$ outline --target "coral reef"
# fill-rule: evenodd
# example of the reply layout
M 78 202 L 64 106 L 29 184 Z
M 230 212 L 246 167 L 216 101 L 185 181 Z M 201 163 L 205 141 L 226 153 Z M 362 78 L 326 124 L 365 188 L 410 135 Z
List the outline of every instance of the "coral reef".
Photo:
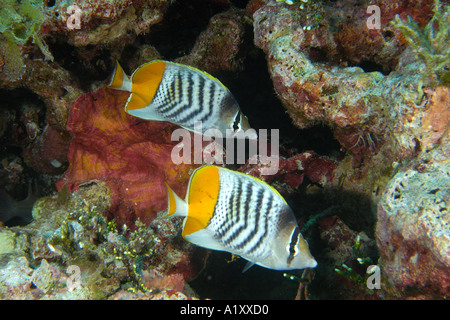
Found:
M 249 159 L 246 164 L 240 167 L 238 171 L 260 178 L 269 183 L 273 183 L 276 182 L 278 186 L 284 185 L 288 187 L 291 191 L 297 189 L 302 183 L 305 176 L 309 178 L 313 182 L 319 185 L 324 186 L 331 182 L 334 178 L 334 171 L 337 166 L 337 162 L 324 156 L 320 156 L 311 151 L 309 152 L 305 152 L 288 158 L 281 156 L 279 159 L 279 167 L 275 175 L 264 175 L 264 168 L 268 166 L 258 161 L 257 165 L 251 164 L 251 160 L 255 159 Z M 288 191 L 284 192 L 281 189 L 282 193 L 289 193 Z
M 2 126 L 14 126 L 12 134 L 8 136 L 8 147 L 12 149 L 19 147 L 24 152 L 15 152 L 16 156 L 25 157 L 25 161 L 35 172 L 56 175 L 61 174 L 67 167 L 67 146 L 70 140 L 70 135 L 66 130 L 70 104 L 91 85 L 85 81 L 100 69 L 106 72 L 96 78 L 105 79 L 114 61 L 114 57 L 118 57 L 125 46 L 133 42 L 137 34 L 147 33 L 150 26 L 161 20 L 163 13 L 169 5 L 169 1 L 153 1 L 149 2 L 135 1 L 102 2 L 94 1 L 76 1 L 72 3 L 81 15 L 81 24 L 72 28 L 73 11 L 68 10 L 70 4 L 66 2 L 54 2 L 30 0 L 24 1 L 7 0 L 2 2 L 1 10 L 0 43 L 0 88 L 8 90 L 1 94 L 11 96 L 11 103 L 6 104 L 9 119 L 23 117 L 21 125 L 17 127 L 17 121 L 2 122 Z M 25 92 L 25 96 L 32 96 L 28 104 L 44 104 L 43 115 L 39 115 L 39 121 L 29 117 L 22 108 L 21 94 Z M 111 51 L 117 49 L 117 53 L 109 56 L 105 61 L 99 61 L 99 56 L 105 56 L 105 49 L 108 44 Z M 83 59 L 78 66 L 72 59 Z M 24 128 L 28 136 L 21 134 Z M 139 15 L 140 23 L 135 22 Z
M 239 1 L 225 0 L 126 0 L 76 1 L 2 0 L 0 8 L 0 185 L 4 205 L 0 221 L 0 242 L 0 299 L 118 299 L 279 298 L 318 299 L 446 299 L 449 294 L 450 281 L 449 220 L 450 169 L 449 1 L 427 0 L 362 1 L 264 0 Z M 259 161 L 224 165 L 264 180 L 280 192 L 293 209 L 318 265 L 317 269 L 286 274 L 254 268 L 241 275 L 243 261 L 219 252 L 209 253 L 180 239 L 181 220 L 156 219 L 167 206 L 165 181 L 184 197 L 190 173 L 200 164 L 173 164 L 171 154 L 178 141 L 171 141 L 171 133 L 179 127 L 165 122 L 144 121 L 127 115 L 122 111 L 128 94 L 103 88 L 117 58 L 129 74 L 138 66 L 153 59 L 165 59 L 191 65 L 211 73 L 227 85 L 256 129 L 280 128 L 279 171 L 273 175 L 263 175 L 266 166 Z M 377 265 L 381 273 L 381 289 L 367 288 L 369 265 Z M 20 227 L 12 219 L 28 214 L 36 196 L 31 223 Z
M 376 264 L 376 258 L 378 254 L 375 241 L 369 238 L 365 232 L 357 232 L 351 229 L 337 216 L 333 216 L 320 220 L 318 227 L 321 240 L 326 243 L 326 249 L 322 252 L 323 256 L 322 258 L 325 262 L 316 273 L 315 277 L 317 281 L 312 283 L 310 287 L 310 294 L 320 297 L 322 294 L 321 286 L 327 286 L 328 290 L 327 297 L 337 299 L 380 299 L 380 290 L 370 291 L 366 285 L 366 278 L 368 266 Z
M 9 0 L 4 0 L 0 9 L 0 34 L 0 46 L 2 49 L 2 70 L 6 77 L 11 81 L 15 81 L 20 79 L 25 71 L 25 67 L 20 48 L 31 38 L 35 44 L 39 47 L 48 60 L 54 60 L 46 45 L 40 38 L 38 32 L 45 19 L 42 0 L 27 0 L 23 1 Z
M 397 1 L 398 7 L 382 17 L 379 30 L 369 30 L 363 27 L 368 18 L 363 14 L 355 14 L 366 8 L 357 6 L 352 8 L 323 3 L 324 20 L 315 27 L 309 28 L 311 21 L 308 7 L 267 1 L 254 12 L 255 44 L 264 50 L 275 89 L 296 126 L 306 128 L 319 122 L 329 126 L 347 155 L 340 161 L 327 188 L 332 199 L 343 196 L 343 192 L 358 193 L 371 200 L 372 204 L 365 216 L 374 218 L 379 200 L 378 213 L 377 238 L 383 238 L 385 245 L 378 241 L 382 258 L 381 265 L 387 268 L 388 277 L 397 285 L 397 298 L 404 298 L 410 296 L 406 289 L 410 285 L 406 279 L 400 280 L 402 254 L 392 254 L 401 246 L 408 248 L 406 237 L 398 236 L 394 250 L 391 246 L 396 227 L 401 232 L 408 232 L 413 222 L 400 219 L 395 223 L 386 217 L 392 211 L 385 206 L 386 196 L 383 192 L 395 179 L 390 181 L 392 174 L 411 161 L 437 148 L 448 144 L 448 88 L 439 87 L 423 78 L 422 73 L 430 75 L 430 64 L 442 71 L 446 64 L 446 39 L 448 35 L 447 26 L 440 25 L 447 20 L 446 6 L 434 3 L 434 15 L 430 21 L 427 15 L 433 4 L 429 4 L 422 13 L 412 9 L 414 19 L 425 25 L 423 33 L 410 17 L 408 26 L 401 23 L 399 16 L 395 18 L 396 23 L 389 24 L 397 13 L 407 14 L 402 1 Z M 443 289 L 447 284 L 445 275 L 423 292 L 425 297 L 445 297 L 448 293 Z M 334 9 L 350 15 L 354 22 L 347 26 L 343 24 L 344 19 L 334 12 L 333 19 L 326 17 Z M 426 197 L 428 190 L 411 187 L 411 196 L 420 199 Z M 422 245 L 448 254 L 448 239 L 442 242 L 447 244 Z M 420 36 L 421 42 L 405 49 L 403 35 L 410 39 Z M 424 268 L 440 270 L 442 262 L 431 258 Z M 427 235 L 440 228 L 440 223 L 432 221 L 422 233 Z M 382 73 L 371 70 L 364 60 L 371 61 L 372 67 L 382 62 L 390 69 L 378 68 Z M 416 271 L 412 266 L 406 273 L 412 276 L 416 273 L 425 284 L 427 277 L 421 278 L 420 267 Z M 414 210 L 414 205 L 406 201 L 401 203 L 405 210 Z M 371 45 L 360 47 L 361 37 L 371 40 Z M 380 9 L 387 10 L 388 4 L 378 2 Z M 425 177 L 417 177 L 417 182 L 427 184 Z M 414 60 L 414 52 L 422 54 L 423 58 Z M 448 191 L 443 187 L 441 200 Z M 399 191 L 397 197 L 408 196 Z M 364 53 L 354 50 L 363 47 Z M 443 112 L 443 117 L 437 116 L 437 112 Z M 376 42 L 380 37 L 384 37 L 384 41 Z M 402 28 L 402 35 L 395 26 Z M 385 295 L 390 296 L 387 289 Z
M 69 4 L 65 2 L 56 2 L 49 10 L 50 19 L 46 20 L 42 28 L 42 32 L 50 35 L 61 34 L 68 37 L 68 43 L 76 47 L 101 44 L 106 45 L 113 43 L 117 43 L 131 37 L 126 33 L 133 32 L 137 34 L 145 33 L 149 31 L 150 26 L 162 20 L 163 14 L 171 1 L 137 1 L 133 0 L 105 1 L 78 0 L 70 3 L 73 9 L 69 11 Z M 76 13 L 80 13 L 80 22 L 74 21 Z
M 235 73 L 243 70 L 243 62 L 249 50 L 251 42 L 251 25 L 247 17 L 242 10 L 230 9 L 230 10 L 216 15 L 211 18 L 207 27 L 199 36 L 193 48 L 189 54 L 176 60 L 177 62 L 194 66 L 210 73 L 215 74 L 226 71 Z
M 371 138 L 372 140 L 381 139 L 387 123 L 379 119 L 384 116 L 389 119 L 390 110 L 386 105 L 400 105 L 406 107 L 411 106 L 412 102 L 417 100 L 417 94 L 406 98 L 385 91 L 390 88 L 391 83 L 382 83 L 387 80 L 379 73 L 365 73 L 362 69 L 355 67 L 342 68 L 335 66 L 330 67 L 316 61 L 310 48 L 316 50 L 331 51 L 330 47 L 338 46 L 334 43 L 333 35 L 325 31 L 326 27 L 321 27 L 309 31 L 302 28 L 305 23 L 305 17 L 300 9 L 280 4 L 270 2 L 254 13 L 255 25 L 255 44 L 264 50 L 267 56 L 269 69 L 272 77 L 275 89 L 288 111 L 295 125 L 301 128 L 309 127 L 319 122 L 325 123 L 333 128 L 345 129 L 345 136 L 356 134 L 352 130 L 360 130 L 365 127 L 370 134 L 381 138 Z M 416 78 L 410 80 L 412 87 L 419 82 Z M 392 74 L 391 82 L 399 82 Z M 345 140 L 338 135 L 338 141 Z M 364 132 L 358 132 L 362 137 Z
M 439 0 L 435 0 L 433 10 L 434 14 L 432 18 L 425 27 L 421 30 L 416 22 L 409 16 L 406 24 L 402 21 L 398 15 L 395 17 L 394 26 L 401 29 L 402 33 L 414 52 L 426 65 L 426 76 L 424 80 L 431 83 L 429 84 L 435 87 L 440 83 L 450 86 L 450 71 L 448 70 L 450 65 L 450 6 L 441 4 Z
M 172 161 L 171 153 L 176 143 L 171 141 L 171 133 L 177 126 L 164 122 L 143 121 L 137 118 L 126 115 L 123 110 L 128 94 L 103 88 L 93 93 L 86 94 L 80 97 L 72 104 L 67 129 L 73 136 L 68 151 L 68 160 L 70 164 L 62 180 L 58 182 L 58 189 L 66 185 L 70 191 L 75 190 L 79 185 L 92 180 L 106 181 L 109 186 L 114 200 L 111 210 L 112 217 L 116 218 L 118 225 L 126 224 L 132 226 L 134 221 L 139 218 L 147 225 L 156 217 L 156 213 L 166 208 L 167 203 L 165 182 L 174 187 L 178 194 L 184 194 L 189 178 L 189 169 L 193 169 L 197 166 L 181 164 L 175 167 Z
M 434 299 L 448 296 L 450 292 L 450 244 L 450 217 L 449 213 L 450 189 L 449 137 L 447 134 L 442 145 L 422 154 L 418 159 L 409 164 L 394 176 L 387 186 L 378 206 L 377 243 L 381 253 L 380 265 L 385 276 L 386 285 L 390 288 L 384 290 L 390 295 L 397 298 Z
M 58 194 L 40 199 L 36 204 L 33 210 L 34 221 L 25 228 L 0 229 L 0 298 L 8 299 L 118 299 L 122 296 L 121 292 L 142 292 L 140 298 L 153 299 L 161 299 L 164 294 L 175 299 L 184 299 L 195 295 L 184 281 L 195 272 L 196 264 L 184 264 L 193 247 L 185 243 L 179 248 L 174 234 L 163 234 L 169 229 L 158 227 L 158 223 L 148 228 L 138 220 L 134 232 L 123 226 L 120 232 L 114 222 L 108 222 L 102 214 L 108 210 L 112 203 L 112 198 L 106 183 L 94 182 L 82 186 L 70 195 L 66 188 Z
M 25 162 L 38 172 L 52 174 L 64 172 L 68 165 L 67 156 L 70 139 L 71 138 L 67 131 L 58 129 L 56 126 L 46 126 L 43 131 L 33 143 L 27 148 L 23 152 Z

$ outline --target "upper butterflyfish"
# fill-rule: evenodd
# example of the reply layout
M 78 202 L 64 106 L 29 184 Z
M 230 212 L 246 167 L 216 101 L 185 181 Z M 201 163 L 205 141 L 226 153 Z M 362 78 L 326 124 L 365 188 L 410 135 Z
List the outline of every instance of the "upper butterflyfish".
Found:
M 196 169 L 190 179 L 185 200 L 180 199 L 168 185 L 168 209 L 167 216 L 184 216 L 182 235 L 185 240 L 199 246 L 215 250 L 226 251 L 244 258 L 249 261 L 248 267 L 255 264 L 272 269 L 281 270 L 313 268 L 318 264 L 310 253 L 307 242 L 303 237 L 291 208 L 277 191 L 265 182 L 249 175 L 217 166 L 207 165 Z
M 168 121 L 178 125 L 188 130 L 202 134 L 208 129 L 218 129 L 223 137 L 233 137 L 241 132 L 251 139 L 257 139 L 256 131 L 251 129 L 246 117 L 241 111 L 237 102 L 231 93 L 220 81 L 209 74 L 193 67 L 167 61 L 156 60 L 142 65 L 135 70 L 131 77 L 128 77 L 117 61 L 114 72 L 108 85 L 109 88 L 131 92 L 125 107 L 127 113 L 142 119 L 158 121 Z M 202 132 L 197 132 L 195 124 L 201 122 Z

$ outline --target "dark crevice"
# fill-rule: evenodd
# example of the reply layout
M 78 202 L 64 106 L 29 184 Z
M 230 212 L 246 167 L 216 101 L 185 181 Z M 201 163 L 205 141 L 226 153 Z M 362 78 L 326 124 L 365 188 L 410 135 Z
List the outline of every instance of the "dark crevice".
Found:
M 91 46 L 91 45 L 80 48 L 72 46 L 64 41 L 48 42 L 50 50 L 54 56 L 55 62 L 68 71 L 77 79 L 80 87 L 85 91 L 89 91 L 91 84 L 96 81 L 104 81 L 110 74 L 113 66 L 112 63 L 111 51 L 108 49 L 99 49 L 95 46 Z
M 329 60 L 327 49 L 316 47 L 312 47 L 310 48 L 309 49 L 308 56 L 312 63 L 323 63 Z
M 38 95 L 28 89 L 20 88 L 19 89 L 7 90 L 0 89 L 0 112 L 1 116 L 0 131 L 0 150 L 2 165 L 0 165 L 0 189 L 5 191 L 12 197 L 19 200 L 25 199 L 29 192 L 29 188 L 30 182 L 34 181 L 37 187 L 34 190 L 34 194 L 38 194 L 42 196 L 48 194 L 48 189 L 43 190 L 41 180 L 46 180 L 50 177 L 38 173 L 25 162 L 23 152 L 27 148 L 37 140 L 31 139 L 27 130 L 27 124 L 31 122 L 38 126 L 40 131 L 46 126 L 46 108 L 45 104 Z M 14 220 L 7 225 L 11 226 L 15 224 Z
M 44 2 L 46 6 L 50 8 L 51 7 L 52 7 L 56 4 L 56 0 L 47 0 Z
M 230 262 L 231 258 L 231 254 L 225 252 L 213 251 L 209 255 L 205 269 L 196 279 L 192 280 L 189 284 L 201 298 L 218 299 L 275 299 L 290 300 L 294 299 L 298 288 L 298 283 L 289 280 L 283 276 L 284 271 L 278 271 L 272 270 L 255 265 L 242 274 L 247 261 L 241 258 L 235 261 Z M 302 275 L 300 270 L 294 271 L 288 273 Z
M 187 54 L 191 51 L 199 34 L 204 30 L 208 24 L 211 17 L 218 13 L 228 9 L 228 5 L 218 2 L 214 2 L 203 0 L 192 0 L 188 1 L 178 1 L 169 7 L 164 16 L 164 20 L 159 24 L 152 26 L 148 35 L 139 36 L 140 42 L 149 44 L 155 47 L 164 59 L 171 60 Z
M 264 129 L 268 129 L 270 135 L 270 129 L 279 129 L 280 139 L 280 145 L 284 148 L 299 152 L 310 151 L 314 151 L 321 155 L 332 156 L 336 156 L 340 154 L 341 147 L 337 140 L 334 138 L 333 133 L 329 127 L 323 125 L 319 125 L 306 129 L 300 129 L 293 125 L 292 121 L 285 108 L 277 96 L 273 88 L 273 84 L 267 69 L 267 64 L 264 54 L 259 50 L 245 61 L 245 69 L 234 80 L 224 79 L 224 82 L 236 98 L 243 112 L 248 118 L 251 125 L 255 130 Z
M 375 62 L 371 61 L 362 61 L 362 62 L 357 65 L 356 65 L 364 70 L 364 72 L 379 72 L 385 75 L 388 75 L 391 71 L 392 70 L 388 67 L 390 66 L 384 66 Z
M 238 8 L 244 9 L 250 1 L 251 0 L 230 0 L 230 1 L 233 5 L 234 6 Z

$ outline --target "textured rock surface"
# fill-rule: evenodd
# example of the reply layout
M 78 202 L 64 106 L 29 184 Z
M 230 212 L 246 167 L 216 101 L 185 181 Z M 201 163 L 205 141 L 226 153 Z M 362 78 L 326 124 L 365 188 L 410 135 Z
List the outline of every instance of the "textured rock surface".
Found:
M 390 24 L 397 13 L 405 20 L 409 14 L 423 27 L 430 19 L 432 1 L 411 4 L 407 1 L 377 2 L 382 11 L 380 30 L 369 30 L 365 24 L 368 17 L 365 4 L 344 1 L 322 4 L 320 15 L 325 18 L 314 23 L 315 13 L 310 10 L 316 5 L 294 5 L 273 1 L 253 1 L 255 44 L 264 51 L 275 90 L 295 125 L 300 128 L 307 128 L 319 123 L 329 126 L 346 155 L 338 164 L 329 190 L 348 212 L 353 211 L 351 220 L 361 227 L 365 218 L 373 224 L 377 210 L 377 236 L 381 259 L 381 267 L 394 289 L 385 291 L 385 295 L 400 298 L 412 297 L 441 298 L 448 295 L 448 269 L 449 244 L 447 220 L 448 182 L 448 152 L 449 118 L 448 87 L 428 88 L 422 75 L 425 70 L 424 63 L 414 58 L 399 31 Z M 371 202 L 366 208 L 361 201 L 353 201 L 357 194 Z M 361 208 L 353 212 L 355 204 Z M 345 199 L 344 193 L 351 195 Z M 425 166 L 428 160 L 430 167 Z M 398 174 L 390 179 L 399 170 Z
M 317 1 L 285 1 L 265 0 L 239 1 L 219 0 L 159 1 L 125 0 L 77 1 L 6 0 L 0 11 L 0 108 L 0 186 L 17 200 L 24 199 L 32 180 L 41 195 L 54 194 L 37 201 L 33 214 L 35 222 L 25 227 L 0 228 L 0 296 L 15 299 L 66 299 L 86 298 L 119 299 L 189 299 L 196 296 L 186 282 L 196 276 L 205 264 L 206 251 L 193 246 L 179 237 L 181 221 L 153 219 L 167 206 L 164 180 L 182 197 L 194 165 L 173 165 L 169 154 L 176 142 L 170 142 L 171 132 L 178 127 L 166 123 L 144 121 L 127 116 L 122 110 L 128 94 L 101 89 L 117 58 L 130 74 L 140 65 L 154 59 L 166 59 L 197 66 L 222 80 L 236 96 L 250 123 L 259 128 L 280 128 L 280 170 L 274 175 L 264 176 L 262 163 L 232 167 L 267 181 L 284 195 L 301 223 L 309 225 L 307 237 L 319 265 L 308 277 L 313 282 L 296 284 L 302 271 L 287 280 L 274 271 L 254 268 L 242 276 L 237 264 L 228 264 L 229 256 L 211 253 L 210 266 L 195 284 L 204 297 L 242 298 L 290 297 L 289 290 L 298 286 L 298 298 L 335 298 L 358 299 L 391 298 L 446 298 L 449 293 L 449 162 L 450 92 L 447 81 L 433 86 L 425 75 L 430 67 L 430 57 L 414 56 L 418 52 L 447 54 L 447 43 L 433 43 L 423 52 L 392 22 L 396 15 L 406 24 L 409 15 L 418 25 L 417 35 L 429 35 L 417 43 L 430 43 L 429 33 L 423 32 L 433 15 L 433 0 Z M 368 256 L 381 267 L 382 290 L 371 291 L 364 285 L 365 267 L 356 259 Z M 80 265 L 82 288 L 69 290 L 70 272 L 66 269 L 70 265 Z M 380 29 L 368 29 L 367 22 L 373 17 L 367 6 L 376 4 L 380 9 Z M 68 6 L 77 5 L 81 14 L 80 26 L 73 26 Z M 428 26 L 428 31 L 445 31 L 443 20 Z M 340 208 L 331 215 L 321 215 L 329 208 Z M 448 67 L 440 73 L 448 76 Z
M 108 1 L 79 0 L 69 3 L 57 1 L 54 6 L 47 10 L 51 18 L 47 20 L 42 27 L 44 33 L 53 34 L 65 34 L 69 37 L 68 42 L 75 46 L 82 46 L 102 44 L 107 44 L 119 40 L 123 40 L 128 37 L 127 32 L 131 31 L 137 34 L 148 32 L 150 26 L 162 20 L 163 13 L 169 5 L 169 1 L 161 1 L 121 0 L 112 2 Z M 75 11 L 68 11 L 70 5 L 77 6 L 77 9 L 80 14 L 80 23 L 77 27 L 73 15 Z M 74 27 L 69 28 L 69 25 Z
M 386 284 L 392 286 L 386 291 L 395 297 L 410 298 L 424 298 L 428 299 L 441 298 L 449 295 L 450 291 L 450 166 L 449 158 L 450 154 L 448 135 L 445 143 L 441 146 L 426 153 L 393 177 L 387 186 L 378 207 L 377 240 L 381 255 L 380 265 L 385 275 Z
M 67 128 L 73 137 L 69 148 L 68 159 L 70 164 L 63 179 L 57 183 L 60 189 L 66 184 L 70 191 L 75 190 L 77 186 L 92 180 L 105 181 L 110 186 L 114 201 L 111 210 L 112 214 L 120 225 L 125 223 L 131 226 L 138 217 L 147 224 L 155 218 L 157 213 L 167 207 L 167 199 L 165 182 L 172 186 L 177 194 L 184 196 L 189 178 L 189 170 L 197 166 L 181 164 L 174 166 L 171 156 L 172 150 L 177 143 L 171 141 L 172 131 L 178 127 L 166 122 L 146 121 L 127 115 L 123 110 L 128 95 L 123 92 L 107 89 L 101 89 L 96 92 L 82 96 L 73 103 Z
M 251 25 L 243 10 L 232 9 L 223 13 L 217 14 L 210 19 L 208 26 L 199 36 L 190 54 L 176 60 L 177 62 L 194 66 L 215 75 L 220 72 L 237 72 L 242 71 L 244 60 L 251 46 Z
M 196 295 L 185 282 L 196 275 L 203 266 L 206 252 L 178 239 L 179 221 L 163 220 L 156 222 L 149 228 L 138 220 L 133 232 L 126 225 L 118 226 L 113 222 L 107 220 L 103 214 L 107 213 L 113 202 L 109 189 L 104 182 L 91 182 L 80 186 L 70 195 L 65 187 L 58 195 L 41 198 L 33 208 L 34 221 L 25 228 L 0 228 L 0 299 L 115 299 L 119 297 L 138 299 L 162 299 L 172 296 L 187 299 Z M 122 294 L 129 291 L 138 292 L 135 296 L 130 292 L 128 296 Z

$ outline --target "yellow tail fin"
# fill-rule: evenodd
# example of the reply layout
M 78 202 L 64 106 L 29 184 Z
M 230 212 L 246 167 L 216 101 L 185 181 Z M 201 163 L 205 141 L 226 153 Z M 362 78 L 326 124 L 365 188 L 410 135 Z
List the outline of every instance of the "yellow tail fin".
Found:
M 166 182 L 167 191 L 168 195 L 168 211 L 167 216 L 173 217 L 174 216 L 187 216 L 188 214 L 188 204 L 177 195 L 170 187 Z
M 117 60 L 116 61 L 116 65 L 114 71 L 108 84 L 107 87 L 113 89 L 127 91 L 131 92 L 131 87 L 132 83 L 129 77 L 127 76 Z

